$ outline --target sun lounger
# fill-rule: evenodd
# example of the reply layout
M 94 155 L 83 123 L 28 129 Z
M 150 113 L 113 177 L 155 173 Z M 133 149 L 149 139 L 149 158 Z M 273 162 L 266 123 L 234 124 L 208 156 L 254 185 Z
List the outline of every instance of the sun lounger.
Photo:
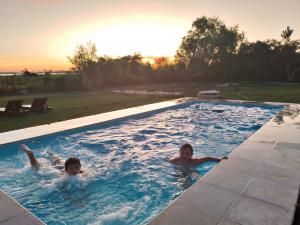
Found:
M 34 99 L 31 105 L 23 105 L 22 108 L 28 110 L 32 112 L 48 112 L 52 110 L 52 107 L 49 107 L 47 104 L 47 98 L 37 98 L 35 99 Z
M 22 104 L 23 100 L 11 100 L 10 102 L 9 100 L 5 108 L 0 108 L 0 115 L 20 115 L 24 114 L 29 111 L 25 109 L 22 106 Z

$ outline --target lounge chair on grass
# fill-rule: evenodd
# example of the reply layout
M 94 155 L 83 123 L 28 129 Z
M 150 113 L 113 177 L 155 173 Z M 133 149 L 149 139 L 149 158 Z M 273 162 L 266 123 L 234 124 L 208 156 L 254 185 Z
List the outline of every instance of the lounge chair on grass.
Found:
M 22 104 L 23 100 L 11 100 L 10 102 L 9 100 L 5 108 L 0 108 L 0 115 L 8 115 L 6 116 L 15 115 L 23 115 L 29 111 L 25 109 L 22 106 Z
M 34 99 L 31 105 L 23 105 L 22 108 L 26 110 L 28 110 L 32 112 L 48 112 L 52 110 L 52 107 L 49 107 L 47 104 L 47 98 L 38 98 Z

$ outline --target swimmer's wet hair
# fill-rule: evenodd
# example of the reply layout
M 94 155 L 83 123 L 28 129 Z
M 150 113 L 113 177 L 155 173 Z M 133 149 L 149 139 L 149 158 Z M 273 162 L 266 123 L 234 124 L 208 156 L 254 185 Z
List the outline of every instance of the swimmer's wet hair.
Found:
M 68 158 L 65 162 L 65 165 L 64 166 L 66 171 L 70 165 L 79 164 L 81 168 L 81 164 L 79 159 L 75 157 L 70 157 L 72 158 Z
M 189 149 L 191 150 L 192 156 L 193 154 L 193 148 L 190 144 L 186 143 L 187 144 L 183 144 L 180 148 L 180 152 L 184 149 L 190 148 Z

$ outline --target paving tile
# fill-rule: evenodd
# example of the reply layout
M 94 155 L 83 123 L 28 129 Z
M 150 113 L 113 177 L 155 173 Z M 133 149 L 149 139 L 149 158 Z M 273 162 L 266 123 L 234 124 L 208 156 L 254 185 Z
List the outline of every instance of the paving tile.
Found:
M 16 215 L 24 213 L 26 210 L 20 206 L 13 200 L 7 196 L 2 194 L 1 196 L 0 194 L 0 222 L 2 222 L 16 216 Z
M 215 217 L 207 214 L 194 208 L 186 203 L 187 202 L 181 199 L 178 199 L 175 201 L 162 213 L 151 222 L 150 221 L 149 225 L 216 225 L 218 221 L 219 220 Z
M 244 195 L 246 195 L 275 205 L 289 209 L 293 209 L 294 208 L 297 201 L 298 194 L 298 190 L 295 188 L 289 187 L 266 180 L 258 178 L 253 178 L 247 186 L 246 191 L 245 189 Z
M 223 188 L 222 188 L 203 182 L 200 181 L 195 184 L 186 192 L 179 197 L 194 208 L 202 211 L 208 214 L 213 215 L 219 218 L 221 218 L 234 202 L 241 195 L 238 193 L 232 192 Z
M 274 150 L 278 152 L 283 153 L 288 157 L 300 162 L 300 144 L 291 143 L 285 142 L 279 142 L 275 145 Z
M 267 122 L 265 125 L 277 127 L 282 128 L 289 128 L 300 129 L 300 116 L 299 116 L 296 118 L 292 118 L 288 116 L 283 116 L 283 121 L 279 122 L 277 122 L 273 119 Z
M 238 149 L 245 150 L 249 150 L 251 151 L 255 149 L 273 150 L 275 142 L 271 141 L 272 142 L 266 141 L 261 141 L 263 142 L 256 141 L 252 141 L 248 139 L 246 140 L 238 146 L 235 150 Z
M 261 142 L 245 141 L 233 151 L 232 152 L 229 156 L 233 156 L 235 157 L 253 161 L 263 161 L 272 154 L 274 153 L 274 148 L 275 144 L 272 142 Z
M 225 219 L 221 221 L 216 225 L 242 225 L 240 223 L 234 222 L 228 219 Z
M 255 134 L 262 136 L 273 138 L 277 140 L 278 141 L 282 141 L 294 143 L 300 143 L 300 129 L 295 129 L 284 127 L 277 127 L 265 125 L 256 132 Z
M 266 123 L 267 125 L 279 127 L 285 127 L 296 128 L 300 128 L 300 113 L 299 115 L 300 106 L 295 104 L 293 104 L 288 107 L 286 107 L 275 117 Z
M 283 142 L 278 142 L 275 147 L 278 146 L 276 147 L 284 148 L 288 148 L 298 150 L 300 151 L 300 144 L 295 143 Z
M 249 137 L 248 137 L 247 141 L 257 142 L 264 143 L 271 143 L 275 144 L 277 141 L 276 139 L 271 137 L 261 136 L 256 133 L 253 134 Z
M 30 213 L 29 212 L 25 212 L 20 214 L 10 219 L 3 222 L 0 222 L 0 225 L 45 225 L 45 223 L 44 223 L 35 217 Z
M 239 200 L 235 204 L 227 214 L 224 218 L 245 225 L 291 225 L 293 218 L 294 210 L 281 208 L 274 205 L 244 196 Z
M 244 175 L 232 172 L 223 168 L 219 168 L 215 167 L 210 172 L 206 174 L 202 177 L 200 182 L 206 182 L 214 185 L 220 187 L 227 189 L 234 192 L 241 193 L 246 186 L 249 181 L 251 177 L 249 176 Z
M 300 151 L 298 150 L 297 150 L 299 154 L 298 153 L 298 157 L 294 157 L 296 158 L 290 156 L 289 153 L 282 151 L 275 151 L 267 155 L 267 157 L 265 157 L 265 163 L 279 167 L 284 168 L 290 169 L 294 169 L 296 171 L 300 171 Z
M 256 172 L 256 171 L 260 164 L 259 162 L 252 161 L 239 158 L 231 156 L 230 155 L 228 160 L 223 160 L 215 166 L 218 168 L 222 168 L 226 169 L 231 170 L 238 173 L 249 176 L 253 176 Z
M 261 164 L 257 170 L 255 177 L 256 177 L 268 180 L 273 182 L 291 187 L 294 187 L 299 188 L 300 182 L 300 174 L 299 172 L 292 169 L 284 168 L 276 166 L 265 164 Z

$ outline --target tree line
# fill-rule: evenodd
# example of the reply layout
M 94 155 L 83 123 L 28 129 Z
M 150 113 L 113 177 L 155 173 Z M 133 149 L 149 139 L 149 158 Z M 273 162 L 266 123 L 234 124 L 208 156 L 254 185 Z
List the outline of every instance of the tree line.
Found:
M 292 30 L 289 26 L 281 33 L 281 40 L 270 39 L 272 40 L 250 42 L 246 40 L 244 32 L 240 32 L 238 26 L 228 27 L 218 18 L 212 18 L 202 17 L 193 22 L 192 28 L 183 39 L 178 51 L 176 55 L 177 63 L 186 66 L 186 74 L 200 77 L 203 79 L 222 81 L 239 81 L 243 80 L 256 81 L 283 81 L 292 82 L 300 79 L 299 75 L 300 69 L 300 40 L 291 40 Z
M 73 66 L 72 70 L 81 76 L 83 86 L 87 87 L 98 88 L 104 86 L 117 86 L 132 85 L 146 83 L 175 81 L 179 78 L 175 70 L 175 65 L 166 57 L 159 57 L 153 58 L 153 63 L 143 61 L 144 57 L 139 53 L 135 53 L 133 54 L 115 58 L 108 56 L 97 56 L 97 50 L 95 44 L 89 41 L 86 45 L 79 45 L 76 50 L 73 57 L 67 57 Z
M 192 27 L 183 38 L 175 56 L 173 61 L 165 57 L 155 58 L 154 63 L 144 62 L 142 54 L 136 53 L 122 57 L 114 58 L 107 56 L 97 56 L 97 50 L 95 44 L 90 42 L 85 45 L 79 45 L 72 57 L 67 57 L 73 66 L 73 71 L 80 75 L 83 85 L 95 87 L 149 83 L 192 81 L 200 80 L 207 81 L 219 81 L 223 82 L 236 81 L 268 81 L 291 82 L 300 81 L 300 40 L 291 40 L 293 30 L 289 27 L 282 31 L 280 40 L 271 39 L 264 41 L 248 42 L 244 33 L 240 31 L 238 26 L 227 26 L 222 20 L 217 17 L 208 17 L 204 16 L 196 19 L 192 24 Z
M 293 29 L 289 27 L 283 30 L 278 39 L 260 40 L 253 42 L 248 41 L 244 33 L 240 31 L 238 26 L 227 26 L 220 18 L 204 16 L 193 21 L 191 28 L 183 38 L 174 58 L 160 57 L 153 58 L 152 62 L 146 61 L 140 53 L 115 58 L 108 56 L 98 56 L 95 43 L 89 42 L 85 45 L 78 45 L 72 57 L 68 57 L 73 67 L 69 73 L 54 76 L 51 71 L 45 71 L 44 75 L 33 73 L 25 69 L 22 73 L 22 76 L 0 77 L 0 95 L 23 93 L 27 92 L 66 91 L 86 90 L 107 87 L 133 85 L 140 84 L 182 82 L 208 81 L 219 82 L 255 81 L 290 82 L 300 82 L 300 40 L 292 39 Z

